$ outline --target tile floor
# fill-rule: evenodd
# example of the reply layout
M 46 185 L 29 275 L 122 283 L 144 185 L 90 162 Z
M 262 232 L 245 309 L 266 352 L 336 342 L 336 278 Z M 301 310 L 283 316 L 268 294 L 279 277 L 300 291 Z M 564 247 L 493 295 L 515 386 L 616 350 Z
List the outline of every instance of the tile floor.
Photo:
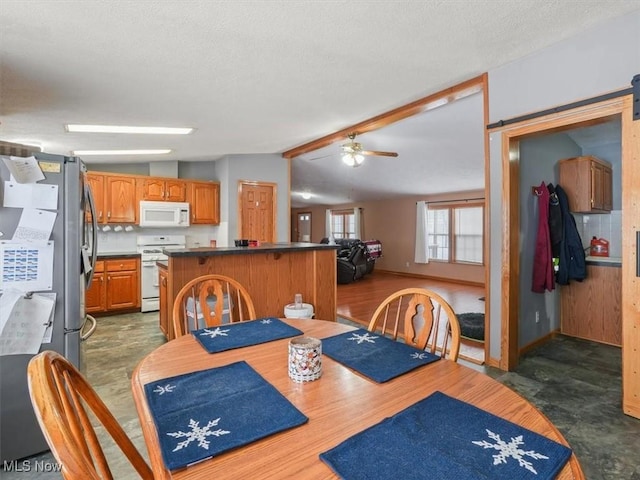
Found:
M 481 370 L 518 392 L 539 408 L 560 430 L 576 453 L 588 480 L 640 480 L 640 421 L 624 415 L 621 410 L 620 350 L 614 347 L 563 337 L 558 337 L 525 356 L 515 372 L 507 372 L 467 363 L 469 367 Z M 133 368 L 147 353 L 163 343 L 164 339 L 157 329 L 157 314 L 149 313 L 98 318 L 98 330 L 86 343 L 86 376 L 124 427 L 140 451 L 146 456 L 129 384 Z M 8 472 L 0 469 L 0 480 L 60 480 L 60 474 L 37 472 Z M 138 478 L 126 462 L 115 453 L 115 447 L 107 447 L 107 453 L 114 467 L 114 477 L 119 480 Z M 28 460 L 35 461 L 54 462 L 49 452 Z

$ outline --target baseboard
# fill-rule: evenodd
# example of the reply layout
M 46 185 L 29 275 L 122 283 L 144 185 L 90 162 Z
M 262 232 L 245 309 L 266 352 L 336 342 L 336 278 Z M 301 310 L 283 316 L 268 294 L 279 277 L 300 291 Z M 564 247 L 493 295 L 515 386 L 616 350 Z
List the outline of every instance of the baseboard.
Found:
M 488 361 L 486 361 L 486 363 L 488 366 L 500 369 L 500 361 L 497 359 L 490 357 Z
M 403 272 L 398 272 L 386 270 L 377 269 L 372 273 L 382 273 L 406 277 L 425 279 L 429 280 L 442 281 L 464 285 L 480 287 L 484 287 L 486 285 L 482 282 L 475 282 L 466 280 L 458 279 L 454 279 L 446 277 L 431 276 L 427 275 L 411 273 Z
M 560 330 L 556 329 L 543 336 L 536 340 L 524 346 L 519 349 L 519 357 L 534 349 L 537 348 L 555 337 L 560 334 Z

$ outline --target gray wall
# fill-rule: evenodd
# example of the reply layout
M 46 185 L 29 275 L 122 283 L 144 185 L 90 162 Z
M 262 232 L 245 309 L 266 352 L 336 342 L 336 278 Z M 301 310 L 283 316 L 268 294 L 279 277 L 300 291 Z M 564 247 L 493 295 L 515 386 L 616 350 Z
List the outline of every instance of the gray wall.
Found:
M 250 154 L 248 155 L 228 155 L 219 161 L 218 174 L 225 174 L 220 178 L 221 184 L 221 200 L 224 195 L 224 198 L 221 202 L 221 211 L 227 212 L 228 232 L 228 237 L 231 245 L 233 239 L 238 238 L 238 184 L 239 180 L 277 183 L 277 196 L 276 200 L 277 216 L 276 234 L 278 242 L 289 242 L 289 185 L 290 185 L 288 160 L 277 154 Z
M 541 182 L 557 184 L 559 176 L 557 161 L 561 159 L 581 155 L 581 148 L 564 133 L 560 133 L 520 141 L 520 256 L 519 315 L 518 333 L 520 348 L 527 345 L 560 327 L 560 286 L 551 292 L 535 293 L 531 290 L 536 237 L 538 229 L 539 210 L 537 197 L 531 193 L 531 186 L 539 186 Z M 534 319 L 537 311 L 539 315 L 539 323 Z
M 640 10 L 612 20 L 535 53 L 492 70 L 488 71 L 490 121 L 493 122 L 629 87 L 631 79 L 638 71 L 640 64 Z M 490 215 L 492 228 L 490 242 L 491 261 L 489 275 L 491 280 L 490 301 L 491 314 L 490 337 L 490 358 L 500 359 L 501 311 L 502 290 L 501 279 L 502 253 L 502 187 L 503 181 L 501 143 L 501 133 L 490 134 Z
M 98 163 L 89 163 L 87 166 L 88 171 L 92 171 L 124 174 L 131 175 L 149 175 L 149 163 L 104 163 L 106 164 Z

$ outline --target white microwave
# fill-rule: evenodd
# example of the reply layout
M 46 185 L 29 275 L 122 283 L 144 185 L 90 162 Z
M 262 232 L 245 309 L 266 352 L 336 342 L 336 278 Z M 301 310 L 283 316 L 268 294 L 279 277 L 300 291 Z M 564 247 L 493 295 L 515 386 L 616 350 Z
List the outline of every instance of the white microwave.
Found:
M 190 203 L 181 202 L 140 201 L 140 210 L 139 225 L 142 227 L 188 227 L 190 224 Z

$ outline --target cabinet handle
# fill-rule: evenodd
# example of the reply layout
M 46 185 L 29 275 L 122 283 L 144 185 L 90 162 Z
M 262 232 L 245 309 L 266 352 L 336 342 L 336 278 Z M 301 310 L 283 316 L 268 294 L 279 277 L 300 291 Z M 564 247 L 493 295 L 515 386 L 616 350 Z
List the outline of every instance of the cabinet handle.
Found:
M 100 219 L 102 219 L 103 215 L 103 213 L 104 212 L 100 211 L 98 217 Z
M 110 218 L 111 216 L 110 211 L 108 211 L 107 216 L 107 218 Z

